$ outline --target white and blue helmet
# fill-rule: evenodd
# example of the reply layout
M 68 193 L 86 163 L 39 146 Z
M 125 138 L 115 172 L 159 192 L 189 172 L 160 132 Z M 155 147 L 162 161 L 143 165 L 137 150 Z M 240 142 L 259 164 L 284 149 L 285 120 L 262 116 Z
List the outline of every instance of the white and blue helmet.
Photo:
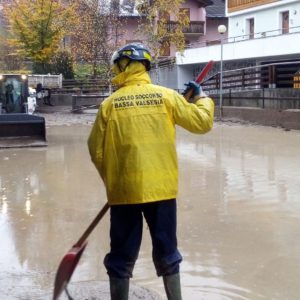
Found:
M 145 62 L 146 70 L 149 71 L 151 67 L 151 63 L 152 59 L 150 52 L 143 44 L 139 43 L 131 43 L 122 47 L 118 50 L 113 53 L 111 60 L 111 65 L 112 65 L 119 62 L 122 58 L 127 58 L 133 61 L 143 61 Z

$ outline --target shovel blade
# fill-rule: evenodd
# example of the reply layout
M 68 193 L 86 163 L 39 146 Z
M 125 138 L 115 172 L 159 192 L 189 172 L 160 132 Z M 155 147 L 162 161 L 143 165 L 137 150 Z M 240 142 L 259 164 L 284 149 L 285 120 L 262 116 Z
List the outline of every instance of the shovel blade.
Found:
M 73 246 L 63 258 L 60 264 L 56 273 L 55 282 L 54 287 L 53 300 L 57 300 L 61 294 L 67 286 L 76 267 L 86 246 L 87 246 L 87 241 L 85 241 L 82 245 L 78 246 Z

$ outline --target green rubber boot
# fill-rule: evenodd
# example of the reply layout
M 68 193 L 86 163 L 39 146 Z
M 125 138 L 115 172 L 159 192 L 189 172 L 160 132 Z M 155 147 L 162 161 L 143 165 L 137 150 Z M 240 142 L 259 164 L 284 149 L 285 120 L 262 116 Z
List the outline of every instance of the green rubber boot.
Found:
M 128 300 L 129 290 L 129 279 L 123 278 L 119 278 L 111 277 L 109 278 L 110 284 L 110 288 L 111 300 Z
M 175 274 L 167 276 L 163 276 L 163 279 L 164 285 L 168 300 L 182 300 L 181 291 L 180 280 L 180 276 L 178 272 L 177 274 Z

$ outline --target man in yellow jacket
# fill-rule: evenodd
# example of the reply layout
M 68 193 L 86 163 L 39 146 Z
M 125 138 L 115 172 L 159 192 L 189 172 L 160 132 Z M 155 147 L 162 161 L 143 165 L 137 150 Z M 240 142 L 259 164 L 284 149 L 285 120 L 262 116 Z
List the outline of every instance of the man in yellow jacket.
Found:
M 142 238 L 143 216 L 149 227 L 153 247 L 152 256 L 158 277 L 163 275 L 163 281 L 168 299 L 176 300 L 181 298 L 179 267 L 182 258 L 177 248 L 176 221 L 176 199 L 178 188 L 178 170 L 175 137 L 176 132 L 175 128 L 176 124 L 191 132 L 201 134 L 208 132 L 213 127 L 214 103 L 209 97 L 200 98 L 201 87 L 194 82 L 190 82 L 187 88 L 193 89 L 193 97 L 194 103 L 189 103 L 184 97 L 173 90 L 160 86 L 152 84 L 148 72 L 150 70 L 151 58 L 150 52 L 141 44 L 128 44 L 115 52 L 112 58 L 113 71 L 116 75 L 111 82 L 119 88 L 101 104 L 93 127 L 88 140 L 88 145 L 91 157 L 106 187 L 108 202 L 110 206 L 111 222 L 110 234 L 111 242 L 111 250 L 105 257 L 104 262 L 110 281 L 111 300 L 128 300 L 129 283 L 138 254 Z

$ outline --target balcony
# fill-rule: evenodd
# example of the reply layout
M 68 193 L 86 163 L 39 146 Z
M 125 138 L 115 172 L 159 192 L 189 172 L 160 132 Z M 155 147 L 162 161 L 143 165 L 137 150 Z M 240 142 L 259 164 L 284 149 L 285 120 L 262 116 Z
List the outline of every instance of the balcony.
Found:
M 186 27 L 183 28 L 183 33 L 186 34 L 204 35 L 205 22 L 201 21 L 190 21 L 190 24 Z M 175 21 L 169 21 L 167 24 L 167 31 L 169 32 L 173 32 L 175 31 L 177 26 L 177 22 Z
M 267 4 L 277 2 L 282 0 L 228 0 L 228 11 L 229 13 L 238 11 L 254 7 Z
M 249 35 L 229 37 L 223 40 L 223 57 L 224 61 L 235 61 L 251 59 L 253 60 L 258 59 L 263 60 L 272 57 L 295 57 L 299 57 L 300 30 L 300 26 L 289 28 L 289 33 L 283 34 L 282 29 L 265 32 L 255 32 L 253 40 L 249 38 Z M 210 41 L 192 44 L 184 51 L 184 56 L 180 53 L 176 53 L 176 60 L 178 65 L 193 64 L 199 64 L 207 62 L 209 60 L 220 61 L 220 41 L 214 40 L 215 41 Z

